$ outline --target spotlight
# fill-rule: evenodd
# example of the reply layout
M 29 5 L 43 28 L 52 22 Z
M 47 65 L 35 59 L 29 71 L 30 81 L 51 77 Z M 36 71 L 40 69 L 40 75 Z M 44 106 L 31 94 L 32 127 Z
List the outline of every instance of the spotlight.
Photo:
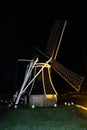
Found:
M 57 107 L 57 104 L 54 104 L 54 107 Z
M 9 107 L 11 107 L 11 104 L 9 104 Z
M 33 106 L 32 104 L 32 108 L 35 108 L 34 104 Z
M 71 105 L 74 105 L 73 101 L 72 103 L 71 101 Z
M 17 108 L 17 105 L 15 105 L 15 108 Z
M 68 103 L 68 106 L 70 106 L 70 103 Z
M 63 103 L 66 105 L 67 105 L 67 102 Z

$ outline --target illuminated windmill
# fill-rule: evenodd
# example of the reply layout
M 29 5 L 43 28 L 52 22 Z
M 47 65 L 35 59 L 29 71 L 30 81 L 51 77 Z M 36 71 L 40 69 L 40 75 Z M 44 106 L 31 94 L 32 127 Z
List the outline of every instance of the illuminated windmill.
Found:
M 57 63 L 56 59 L 59 49 L 60 45 L 64 32 L 67 23 L 66 19 L 65 21 L 61 20 L 63 21 L 56 20 L 52 29 L 52 31 L 49 39 L 47 45 L 46 52 L 44 53 L 40 51 L 40 50 L 36 48 L 36 50 L 39 52 L 34 54 L 34 59 L 32 60 L 21 60 L 24 61 L 29 61 L 29 63 L 27 66 L 23 83 L 19 92 L 16 96 L 15 101 L 15 108 L 18 104 L 20 99 L 21 99 L 22 95 L 24 95 L 27 91 L 28 90 L 29 99 L 29 103 L 31 107 L 40 106 L 40 107 L 45 106 L 56 106 L 57 104 L 57 98 L 58 94 L 52 82 L 51 75 L 51 71 L 52 69 L 55 71 L 66 81 L 77 91 L 79 91 L 82 84 L 84 83 L 85 79 L 84 77 L 77 74 L 68 69 L 62 65 L 58 62 Z M 36 80 L 41 81 L 43 89 L 43 94 L 31 94 L 35 87 Z M 42 57 L 45 57 L 43 58 L 47 60 L 45 62 Z M 39 90 L 40 88 L 42 86 L 39 86 Z

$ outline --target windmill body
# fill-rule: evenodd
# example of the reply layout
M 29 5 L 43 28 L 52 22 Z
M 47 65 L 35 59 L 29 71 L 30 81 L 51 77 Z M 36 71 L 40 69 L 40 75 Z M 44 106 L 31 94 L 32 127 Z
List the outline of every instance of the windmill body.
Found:
M 36 50 L 34 54 L 34 58 L 31 62 L 30 60 L 29 63 L 27 66 L 25 75 L 24 80 L 18 95 L 17 96 L 15 100 L 15 107 L 17 106 L 22 96 L 28 89 L 29 88 L 28 94 L 29 98 L 29 105 L 32 107 L 53 106 L 57 106 L 58 93 L 57 92 L 52 82 L 51 75 L 51 71 L 53 70 L 55 71 L 67 82 L 77 91 L 79 91 L 81 86 L 83 83 L 85 78 L 84 77 L 77 74 L 68 69 L 62 65 L 58 62 L 56 60 L 57 55 L 59 50 L 60 44 L 63 36 L 67 21 L 65 20 L 56 20 L 52 29 L 51 34 L 48 40 L 47 47 L 45 53 L 44 53 L 40 50 L 36 48 L 34 49 Z M 43 90 L 43 94 L 38 93 L 36 94 L 32 93 L 35 88 L 36 80 L 42 83 Z M 46 61 L 43 61 L 43 59 L 46 59 Z M 41 86 L 39 85 L 38 87 L 40 88 Z M 45 58 L 42 58 L 43 57 Z

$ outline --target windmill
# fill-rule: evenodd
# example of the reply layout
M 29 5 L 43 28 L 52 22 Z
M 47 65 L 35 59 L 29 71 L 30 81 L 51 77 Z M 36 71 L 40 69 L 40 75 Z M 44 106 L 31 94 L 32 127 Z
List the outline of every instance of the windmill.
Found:
M 81 76 L 76 73 L 73 72 L 59 63 L 56 59 L 62 39 L 67 22 L 66 20 L 56 20 L 52 29 L 51 34 L 48 40 L 47 47 L 45 53 L 44 53 L 39 49 L 38 49 L 35 47 L 34 59 L 32 60 L 19 59 L 19 61 L 21 61 L 25 62 L 25 61 L 29 62 L 26 68 L 26 70 L 23 83 L 19 92 L 20 93 L 16 93 L 15 100 L 15 106 L 16 108 L 18 104 L 20 99 L 21 99 L 22 95 L 24 95 L 29 88 L 28 94 L 29 96 L 29 103 L 31 107 L 40 106 L 40 107 L 45 106 L 57 106 L 57 98 L 58 94 L 52 82 L 51 75 L 51 70 L 53 70 L 57 72 L 61 77 L 77 91 L 80 91 L 81 86 L 84 84 L 85 78 L 86 77 Z M 31 95 L 32 92 L 35 87 L 35 83 L 36 79 L 37 79 L 42 82 L 43 92 L 43 94 L 36 94 Z M 45 59 L 46 61 L 43 60 Z M 40 90 L 40 87 L 39 88 Z

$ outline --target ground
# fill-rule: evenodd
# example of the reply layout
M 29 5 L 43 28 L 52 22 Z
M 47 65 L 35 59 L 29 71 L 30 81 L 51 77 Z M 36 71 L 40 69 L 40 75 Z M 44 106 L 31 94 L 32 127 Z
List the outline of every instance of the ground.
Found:
M 33 108 L 35 109 L 29 108 L 22 108 L 12 109 L 7 112 L 3 115 L 1 115 L 0 122 L 0 130 L 59 130 L 86 130 L 87 128 L 87 114 L 85 112 L 87 111 L 80 109 L 82 108 L 77 108 L 77 107 L 73 105 L 74 106 L 69 106 L 59 105 L 58 107 L 54 108 L 55 107 L 47 108 Z

